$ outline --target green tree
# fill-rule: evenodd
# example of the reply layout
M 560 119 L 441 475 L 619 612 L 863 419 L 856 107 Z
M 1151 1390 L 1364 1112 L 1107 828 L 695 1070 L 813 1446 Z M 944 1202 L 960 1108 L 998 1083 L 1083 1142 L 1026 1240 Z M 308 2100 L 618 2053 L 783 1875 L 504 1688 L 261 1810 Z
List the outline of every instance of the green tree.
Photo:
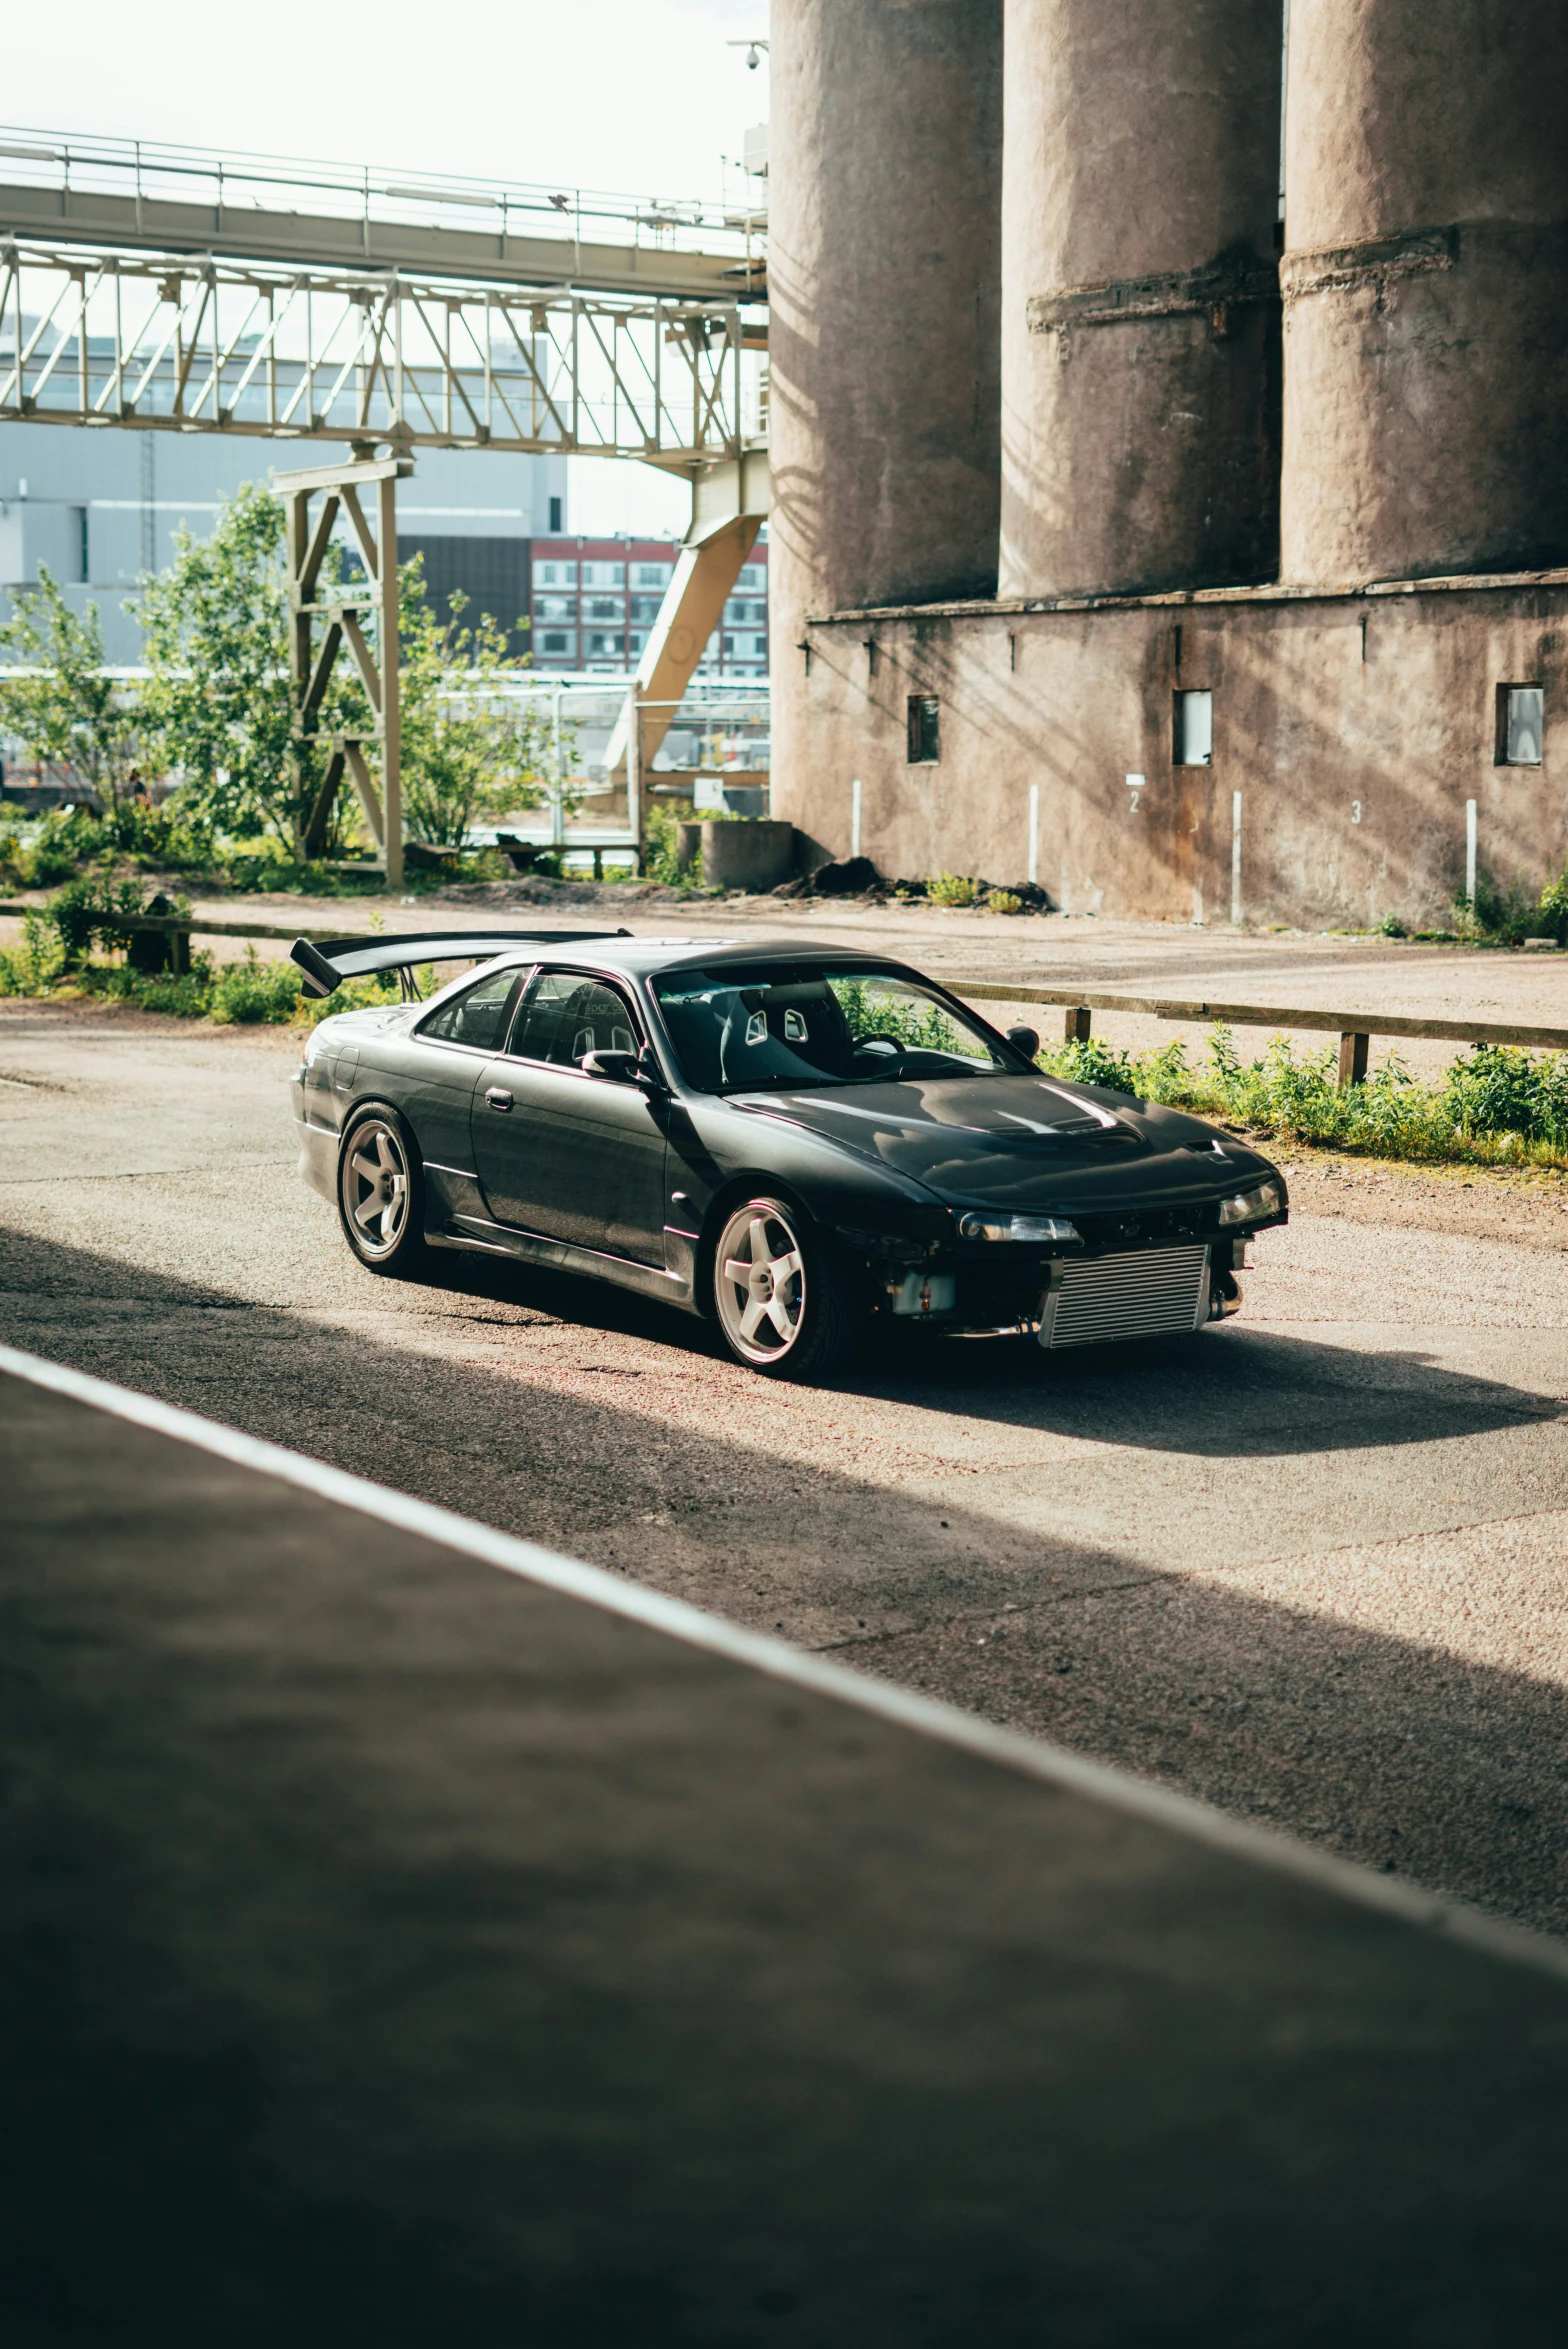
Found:
M 0 678 L 0 713 L 32 757 L 73 774 L 93 789 L 116 815 L 129 794 L 131 776 L 144 754 L 144 714 L 136 688 L 105 674 L 103 636 L 96 603 L 89 602 L 81 614 L 73 610 L 47 566 L 39 564 L 39 588 L 13 595 L 13 615 L 0 626 L 0 651 L 14 672 Z
M 291 847 L 323 773 L 324 751 L 309 745 L 295 777 L 284 526 L 281 502 L 263 485 L 245 485 L 225 509 L 208 540 L 180 533 L 170 570 L 145 583 L 139 607 L 151 677 L 145 707 L 168 759 L 184 771 L 183 801 L 194 813 L 226 829 L 269 828 Z M 460 845 L 475 821 L 538 801 L 548 730 L 541 719 L 501 693 L 507 678 L 526 664 L 507 656 L 504 634 L 487 615 L 476 628 L 442 624 L 427 605 L 421 557 L 399 567 L 403 790 L 408 829 L 437 845 Z M 371 732 L 371 716 L 361 683 L 346 653 L 340 656 L 317 716 L 317 733 Z M 318 592 L 325 600 L 344 579 L 341 551 L 333 545 L 322 567 Z M 335 817 L 339 834 L 358 819 L 352 789 L 345 784 Z
M 416 556 L 400 568 L 402 771 L 405 816 L 410 834 L 433 845 L 461 847 L 475 823 L 540 804 L 554 751 L 553 730 L 536 704 L 506 693 L 505 687 L 527 668 L 527 658 L 508 656 L 506 634 L 488 613 L 473 628 L 462 625 L 468 599 L 459 593 L 451 597 L 453 619 L 445 626 L 427 604 L 421 557 Z
M 174 561 L 166 571 L 145 581 L 138 608 L 151 675 L 145 698 L 146 715 L 170 764 L 183 772 L 182 798 L 193 812 L 226 829 L 271 829 L 292 847 L 300 795 L 291 766 L 293 706 L 288 660 L 288 617 L 283 513 L 278 499 L 263 485 L 245 483 L 225 508 L 212 535 L 202 541 L 183 529 L 177 534 Z

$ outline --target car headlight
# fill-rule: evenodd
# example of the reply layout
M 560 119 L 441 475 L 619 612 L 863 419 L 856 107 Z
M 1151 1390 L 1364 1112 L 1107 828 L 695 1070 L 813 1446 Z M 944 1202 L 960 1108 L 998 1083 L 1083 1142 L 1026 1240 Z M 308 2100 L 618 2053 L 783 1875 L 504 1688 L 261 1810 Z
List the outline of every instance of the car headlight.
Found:
M 1246 1193 L 1235 1195 L 1222 1201 L 1219 1210 L 1219 1221 L 1222 1226 L 1251 1222 L 1280 1212 L 1284 1204 L 1282 1188 L 1277 1181 L 1268 1181 Z
M 961 1216 L 958 1223 L 959 1236 L 965 1240 L 1003 1241 L 1040 1244 L 1074 1243 L 1080 1241 L 1080 1234 L 1072 1221 L 1050 1216 L 1022 1214 L 1004 1215 L 968 1213 Z

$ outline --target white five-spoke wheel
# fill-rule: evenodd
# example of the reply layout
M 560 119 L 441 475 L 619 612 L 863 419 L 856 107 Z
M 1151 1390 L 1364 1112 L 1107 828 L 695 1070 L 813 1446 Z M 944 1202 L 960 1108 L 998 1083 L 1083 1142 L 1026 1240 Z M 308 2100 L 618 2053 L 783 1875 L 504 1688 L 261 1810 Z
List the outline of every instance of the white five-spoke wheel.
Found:
M 339 1179 L 340 1216 L 346 1236 L 361 1261 L 378 1270 L 402 1269 L 419 1249 L 423 1237 L 419 1218 L 417 1177 L 409 1145 L 393 1113 L 371 1110 L 357 1119 L 345 1137 L 340 1156 Z
M 843 1280 L 793 1209 L 772 1198 L 750 1199 L 730 1214 L 718 1235 L 713 1262 L 714 1296 L 721 1328 L 732 1353 L 752 1368 L 785 1376 L 810 1376 L 840 1362 L 852 1349 L 858 1325 L 846 1297 Z

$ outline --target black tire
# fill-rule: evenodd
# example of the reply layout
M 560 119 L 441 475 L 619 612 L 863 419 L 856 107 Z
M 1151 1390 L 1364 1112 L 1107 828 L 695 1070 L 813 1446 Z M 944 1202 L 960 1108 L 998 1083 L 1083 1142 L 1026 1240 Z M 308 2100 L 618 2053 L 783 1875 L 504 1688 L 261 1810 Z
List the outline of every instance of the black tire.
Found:
M 340 1223 L 351 1250 L 366 1268 L 381 1275 L 406 1276 L 419 1267 L 425 1256 L 423 1183 L 417 1148 L 405 1120 L 391 1106 L 368 1102 L 355 1109 L 339 1145 L 337 1195 Z
M 715 1233 L 710 1267 L 716 1318 L 733 1358 L 761 1375 L 801 1380 L 820 1379 L 843 1367 L 853 1356 L 863 1335 L 865 1315 L 858 1305 L 848 1269 L 796 1207 L 770 1195 L 734 1202 Z

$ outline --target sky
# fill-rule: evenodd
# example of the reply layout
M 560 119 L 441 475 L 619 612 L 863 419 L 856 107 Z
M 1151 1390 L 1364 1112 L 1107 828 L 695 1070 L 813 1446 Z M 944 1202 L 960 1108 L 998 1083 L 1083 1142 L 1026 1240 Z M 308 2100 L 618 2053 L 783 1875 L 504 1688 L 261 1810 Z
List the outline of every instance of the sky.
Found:
M 74 0 L 70 9 L 17 8 L 7 28 L 5 111 L 9 127 L 107 135 L 610 190 L 718 200 L 723 156 L 739 157 L 744 129 L 767 118 L 767 59 L 753 72 L 728 42 L 767 33 L 767 0 L 476 0 L 443 14 L 424 0 L 384 0 L 355 18 L 217 9 L 197 0 Z M 687 491 L 640 464 L 574 459 L 569 494 L 575 530 L 680 533 L 688 520 Z

